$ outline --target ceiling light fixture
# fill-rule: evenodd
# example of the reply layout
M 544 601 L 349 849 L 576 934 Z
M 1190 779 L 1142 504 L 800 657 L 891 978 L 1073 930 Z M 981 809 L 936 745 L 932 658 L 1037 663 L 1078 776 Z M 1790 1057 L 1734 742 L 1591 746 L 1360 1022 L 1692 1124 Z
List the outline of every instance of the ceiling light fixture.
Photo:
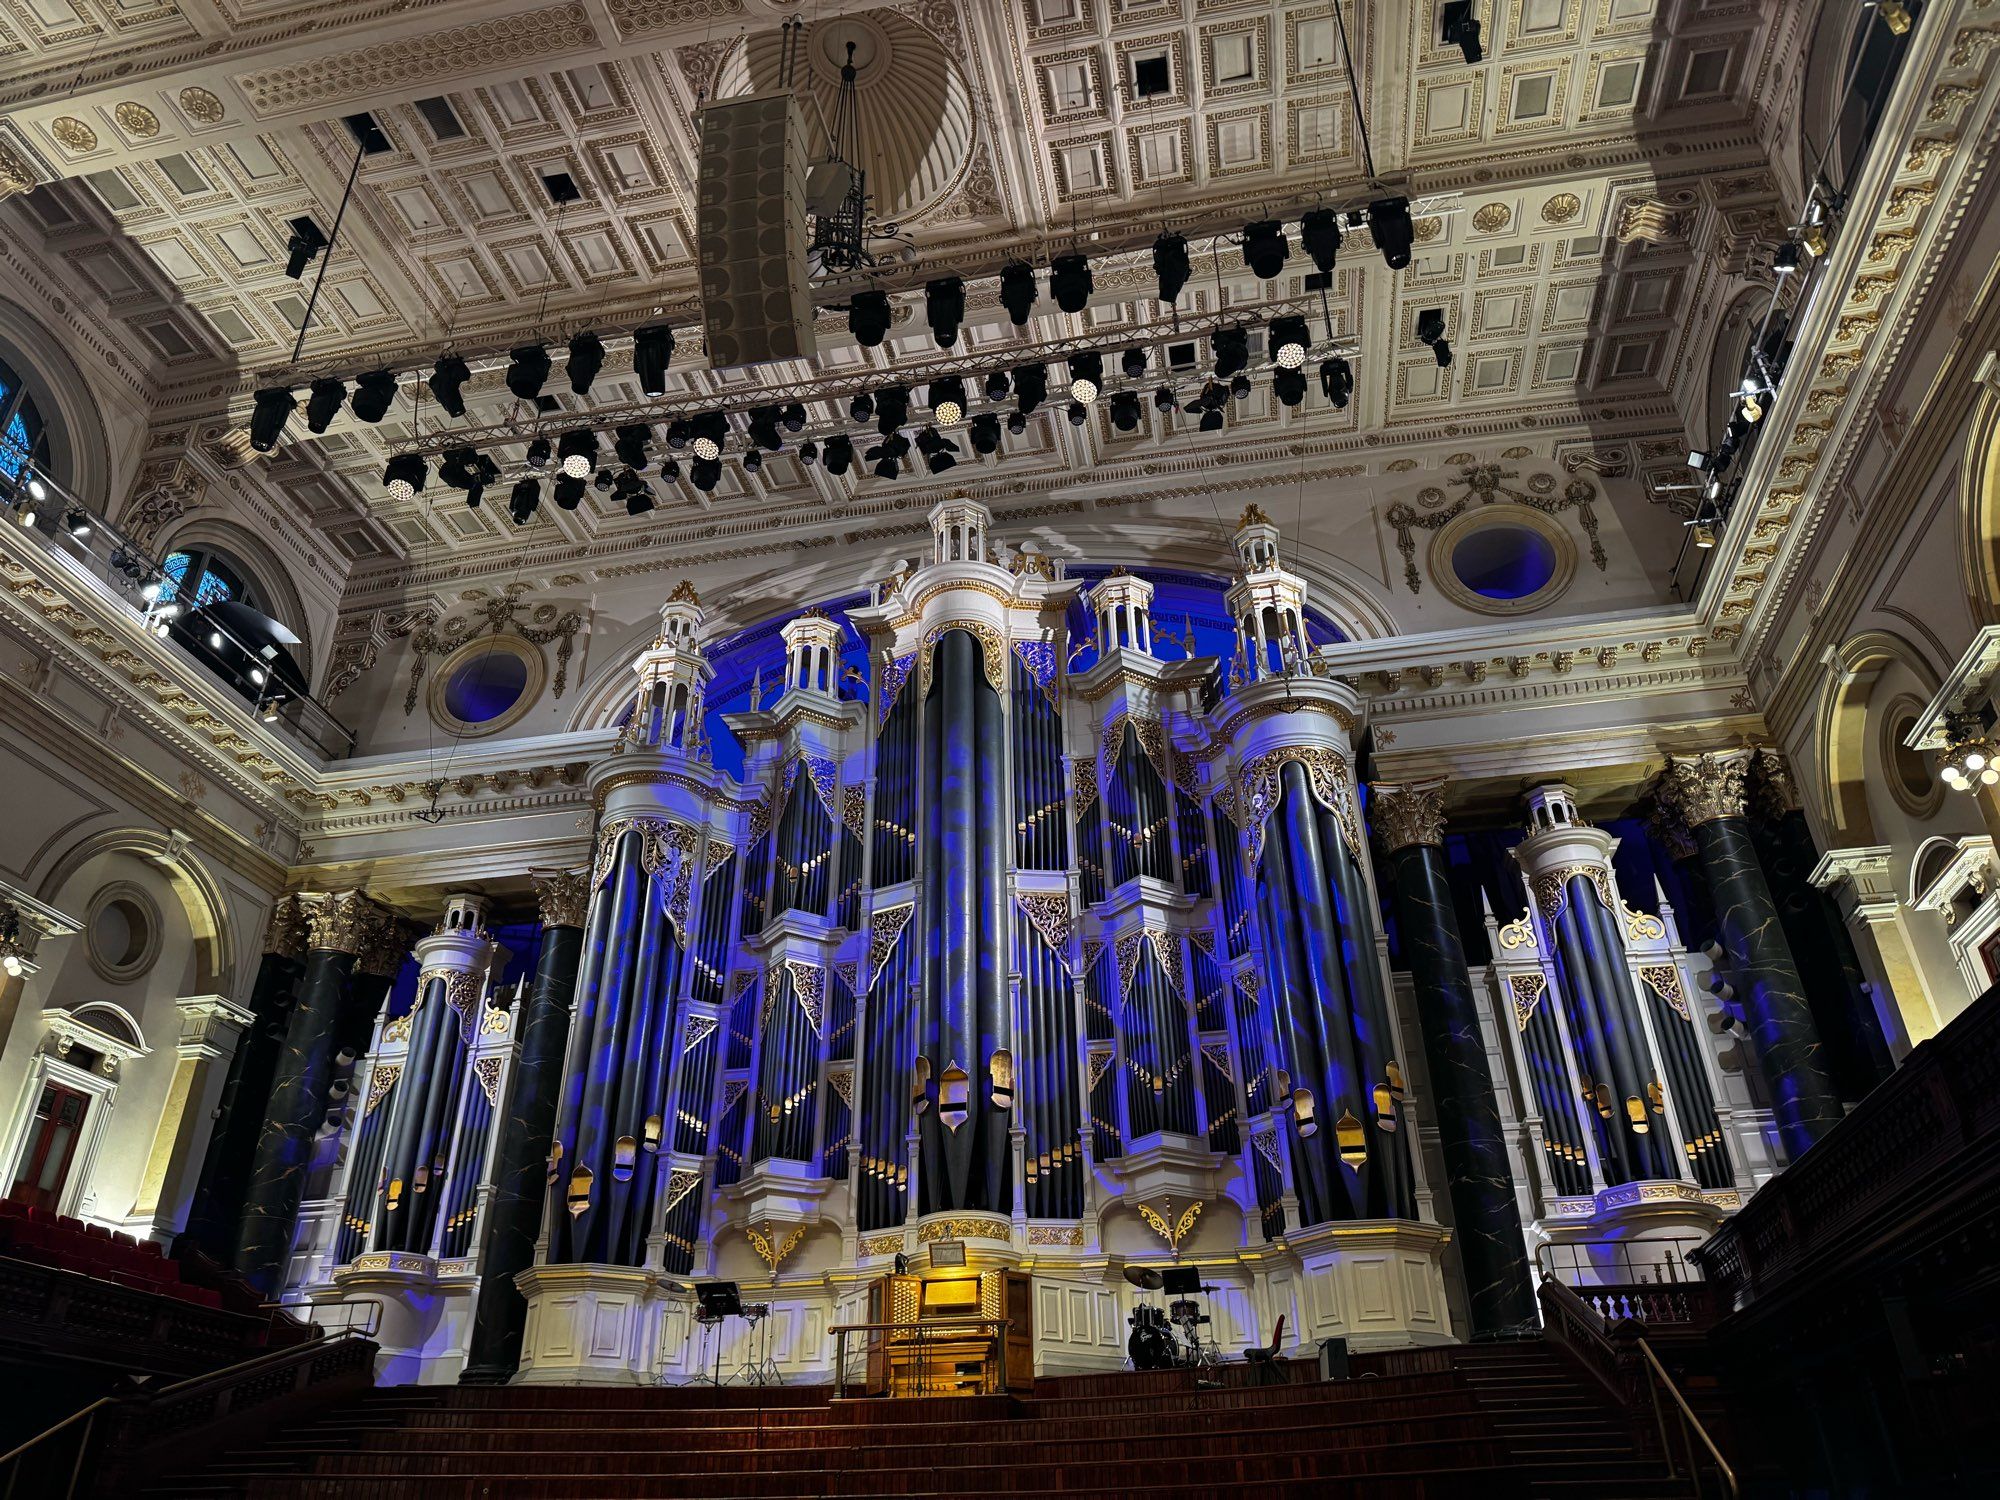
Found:
M 525 461 L 531 468 L 540 469 L 548 465 L 552 452 L 552 446 L 546 436 L 538 436 L 529 442 L 526 449 Z
M 1297 407 L 1303 402 L 1306 392 L 1306 379 L 1301 368 L 1281 367 L 1273 371 L 1272 380 L 1273 394 L 1284 407 Z
M 689 479 L 694 488 L 701 493 L 711 493 L 717 486 L 721 476 L 721 465 L 719 460 L 705 460 L 697 458 L 691 465 L 689 471 Z
M 1050 278 L 1050 291 L 1060 309 L 1068 314 L 1080 313 L 1087 304 L 1094 289 L 1094 280 L 1086 257 L 1078 253 L 1056 257 L 1051 263 Z
M 1951 789 L 1970 792 L 1981 786 L 1992 786 L 2000 782 L 2000 749 L 1988 738 L 1978 715 L 1954 713 L 1946 716 L 1945 727 L 1947 745 L 1940 757 L 1940 777 Z
M 407 453 L 390 456 L 383 474 L 383 483 L 389 498 L 399 503 L 409 502 L 423 489 L 427 476 L 427 468 L 422 457 L 416 454 Z
M 876 347 L 882 343 L 891 325 L 892 318 L 889 300 L 885 293 L 873 290 L 854 294 L 848 305 L 848 330 L 862 347 Z
M 633 335 L 633 366 L 642 390 L 648 396 L 656 397 L 665 393 L 666 377 L 675 345 L 675 337 L 671 328 L 663 323 L 638 328 Z
M 1474 65 L 1483 61 L 1483 49 L 1481 45 L 1482 24 L 1474 17 L 1472 0 L 1446 0 L 1440 11 L 1440 33 L 1443 44 L 1459 46 L 1465 64 Z
M 807 411 L 801 402 L 793 401 L 783 406 L 780 415 L 783 426 L 788 432 L 795 433 L 802 431 L 807 423 Z
M 529 475 L 521 479 L 514 485 L 510 499 L 511 518 L 517 526 L 526 524 L 538 509 L 540 502 L 540 481 Z
M 586 493 L 587 482 L 584 478 L 565 475 L 555 480 L 552 490 L 553 499 L 559 508 L 573 512 L 580 507 Z
M 1137 393 L 1130 391 L 1122 391 L 1113 395 L 1109 402 L 1109 415 L 1113 427 L 1120 432 L 1131 432 L 1138 428 L 1142 415 L 1141 401 Z
M 1102 388 L 1103 380 L 1102 356 L 1096 352 L 1086 351 L 1070 355 L 1067 362 L 1070 379 L 1070 393 L 1073 400 L 1087 405 L 1096 400 Z
M 306 423 L 309 431 L 315 434 L 324 434 L 346 399 L 347 392 L 344 382 L 336 377 L 325 377 L 313 382 L 309 392 L 306 408 Z
M 287 244 L 286 275 L 294 281 L 302 280 L 305 269 L 318 254 L 327 248 L 329 242 L 325 234 L 311 217 L 299 217 L 289 221 L 290 232 Z
M 1173 305 L 1190 278 L 1191 266 L 1186 238 L 1168 230 L 1154 241 L 1152 255 L 1158 290 L 1158 300 Z
M 1046 364 L 1030 364 L 1017 367 L 1013 372 L 1012 382 L 1018 413 L 1024 416 L 1030 414 L 1047 399 L 1048 382 Z
M 983 413 L 973 418 L 969 428 L 969 441 L 974 452 L 981 455 L 988 455 L 997 451 L 1001 442 L 1001 425 L 998 417 L 992 413 Z
M 1225 379 L 1247 368 L 1248 360 L 1247 330 L 1240 325 L 1216 330 L 1211 336 L 1214 375 Z
M 598 445 L 594 434 L 587 429 L 579 428 L 562 433 L 556 450 L 561 472 L 566 478 L 580 480 L 587 479 L 595 468 Z
M 1302 246 L 1320 273 L 1324 275 L 1332 273 L 1342 238 L 1337 213 L 1331 209 L 1317 208 L 1306 212 L 1300 220 L 1300 238 Z
M 1176 404 L 1175 394 L 1171 387 L 1163 385 L 1156 389 L 1153 398 L 1153 403 L 1156 410 L 1164 412 L 1173 410 Z
M 944 437 L 934 428 L 926 427 L 918 432 L 915 446 L 924 459 L 929 472 L 934 475 L 947 471 L 956 465 L 957 445 Z
M 1288 257 L 1288 246 L 1283 225 L 1278 220 L 1252 222 L 1245 226 L 1240 246 L 1245 267 L 1261 280 L 1270 280 L 1279 275 Z
M 350 399 L 350 407 L 356 419 L 372 424 L 382 422 L 394 400 L 397 390 L 397 379 L 394 371 L 378 370 L 357 377 Z
M 774 404 L 753 408 L 749 414 L 747 424 L 747 432 L 752 444 L 769 451 L 779 451 L 783 445 L 783 437 L 780 431 L 780 408 Z
M 712 437 L 705 434 L 693 438 L 692 451 L 696 460 L 702 463 L 710 463 L 718 461 L 721 453 L 721 445 Z
M 572 392 L 579 395 L 587 394 L 604 362 L 605 350 L 602 341 L 594 332 L 582 331 L 573 336 L 569 343 L 566 370 Z
M 547 349 L 541 345 L 524 345 L 512 350 L 504 378 L 509 391 L 520 400 L 532 401 L 540 394 L 550 372 L 551 362 Z
M 249 425 L 250 444 L 255 451 L 268 453 L 274 450 L 281 438 L 285 425 L 299 403 L 288 387 L 260 389 L 253 397 L 253 410 Z
M 1319 373 L 1320 383 L 1323 395 L 1335 409 L 1343 409 L 1348 405 L 1353 389 L 1353 373 L 1349 361 L 1343 357 L 1333 356 L 1322 362 Z
M 1268 331 L 1267 344 L 1276 365 L 1288 370 L 1301 370 L 1306 360 L 1311 340 L 1309 328 L 1305 319 L 1299 316 L 1285 316 L 1273 320 Z
M 925 287 L 925 305 L 927 322 L 939 348 L 948 348 L 956 343 L 965 310 L 964 281 L 957 277 L 944 277 L 928 282 Z
M 965 412 L 966 390 L 962 378 L 953 376 L 934 381 L 929 386 L 928 397 L 935 421 L 942 426 L 954 426 L 963 419 Z
M 876 425 L 878 432 L 886 436 L 892 433 L 909 422 L 910 402 L 908 388 L 900 386 L 893 386 L 879 390 L 875 397 Z
M 1079 427 L 1084 426 L 1088 419 L 1089 407 L 1083 402 L 1079 400 L 1073 400 L 1066 406 L 1066 415 L 1071 425 Z
M 1133 347 L 1125 350 L 1121 356 L 1121 369 L 1125 379 L 1138 380 L 1143 378 L 1146 372 L 1147 356 L 1143 348 Z
M 467 361 L 457 355 L 448 353 L 439 357 L 435 363 L 428 384 L 441 409 L 455 418 L 463 418 L 467 412 L 462 389 L 471 376 Z
M 835 435 L 827 440 L 824 450 L 824 467 L 829 474 L 837 476 L 846 474 L 852 466 L 854 456 L 851 440 L 844 435 Z
M 1369 205 L 1367 212 L 1370 232 L 1389 269 L 1396 270 L 1407 268 L 1410 263 L 1414 236 L 1409 199 L 1400 197 L 1379 200 Z
M 1019 327 L 1027 324 L 1038 295 L 1034 269 L 1029 263 L 1016 261 L 1004 266 L 999 277 L 999 299 L 1014 326 Z
M 614 451 L 621 462 L 634 470 L 644 469 L 647 459 L 647 452 L 651 439 L 651 429 L 643 425 L 628 425 L 617 429 L 614 436 Z

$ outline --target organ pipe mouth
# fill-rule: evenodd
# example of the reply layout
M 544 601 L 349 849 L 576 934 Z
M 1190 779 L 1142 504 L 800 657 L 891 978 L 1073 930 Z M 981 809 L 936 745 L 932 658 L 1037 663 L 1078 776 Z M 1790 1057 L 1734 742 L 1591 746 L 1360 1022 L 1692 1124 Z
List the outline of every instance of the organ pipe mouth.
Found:
M 1341 1159 L 1346 1165 L 1357 1170 L 1367 1161 L 1366 1137 L 1361 1122 L 1349 1111 L 1344 1111 L 1336 1126 L 1336 1139 Z
M 618 1138 L 614 1146 L 613 1174 L 614 1180 L 622 1183 L 632 1180 L 638 1150 L 637 1139 L 629 1134 Z
M 969 1115 L 969 1073 L 954 1060 L 948 1064 L 939 1079 L 939 1118 L 948 1129 L 957 1130 Z
M 589 1209 L 594 1177 L 594 1173 L 586 1166 L 578 1166 L 571 1175 L 567 1195 L 568 1209 L 574 1219 Z
M 559 1179 L 561 1162 L 563 1155 L 563 1147 L 561 1141 L 553 1141 L 547 1163 L 547 1184 L 551 1187 L 555 1186 Z
M 1647 1116 L 1646 1103 L 1640 1096 L 1632 1095 L 1626 1101 L 1626 1112 L 1632 1131 L 1636 1134 L 1644 1134 L 1649 1132 L 1650 1126 Z

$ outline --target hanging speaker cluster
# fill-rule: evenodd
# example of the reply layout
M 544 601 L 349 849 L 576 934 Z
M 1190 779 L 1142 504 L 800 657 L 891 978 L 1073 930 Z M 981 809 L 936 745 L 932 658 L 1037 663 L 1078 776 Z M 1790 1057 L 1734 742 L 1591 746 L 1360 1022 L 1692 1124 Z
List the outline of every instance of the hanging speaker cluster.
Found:
M 711 366 L 717 369 L 813 356 L 816 348 L 807 254 L 805 194 L 808 156 L 802 115 L 797 98 L 788 91 L 711 103 L 701 111 L 698 169 L 697 254 L 707 352 Z

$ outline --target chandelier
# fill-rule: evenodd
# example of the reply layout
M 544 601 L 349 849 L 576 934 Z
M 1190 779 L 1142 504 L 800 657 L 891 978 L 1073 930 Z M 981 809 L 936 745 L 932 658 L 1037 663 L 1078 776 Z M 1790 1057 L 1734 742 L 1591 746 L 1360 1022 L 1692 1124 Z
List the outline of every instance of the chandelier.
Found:
M 1940 777 L 1952 790 L 1971 791 L 1980 786 L 1993 786 L 2000 781 L 2000 749 L 1985 734 L 1977 717 L 1953 715 L 1946 722 L 1947 745 L 1941 756 Z

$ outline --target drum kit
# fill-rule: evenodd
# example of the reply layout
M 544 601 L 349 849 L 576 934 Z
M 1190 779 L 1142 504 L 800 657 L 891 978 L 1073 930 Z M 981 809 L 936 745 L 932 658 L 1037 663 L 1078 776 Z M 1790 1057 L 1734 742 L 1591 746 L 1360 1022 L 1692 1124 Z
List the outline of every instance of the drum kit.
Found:
M 1164 1273 L 1149 1267 L 1130 1266 L 1124 1269 L 1125 1279 L 1142 1293 L 1171 1292 L 1175 1298 L 1164 1307 L 1147 1299 L 1138 1302 L 1129 1318 L 1128 1355 L 1135 1370 L 1150 1371 L 1183 1368 L 1193 1371 L 1198 1381 L 1214 1380 L 1221 1361 L 1218 1344 L 1203 1331 L 1211 1326 L 1211 1318 L 1195 1299 L 1199 1295 L 1216 1293 L 1220 1288 L 1200 1283 L 1198 1270 L 1176 1267 Z

